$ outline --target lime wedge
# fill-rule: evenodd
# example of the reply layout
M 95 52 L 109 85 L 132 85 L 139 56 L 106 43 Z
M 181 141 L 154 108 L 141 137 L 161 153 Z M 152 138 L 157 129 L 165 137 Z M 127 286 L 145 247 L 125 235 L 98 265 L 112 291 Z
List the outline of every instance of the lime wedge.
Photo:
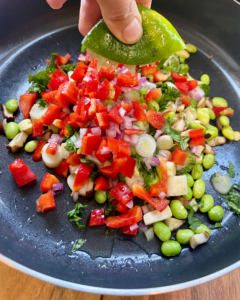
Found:
M 142 17 L 143 35 L 141 39 L 136 43 L 131 45 L 122 43 L 111 33 L 103 19 L 98 22 L 86 36 L 82 42 L 83 45 L 97 54 L 102 56 L 110 60 L 120 63 L 132 65 L 143 65 L 159 61 L 167 58 L 173 54 L 185 48 L 185 44 L 174 27 L 173 27 L 169 21 L 155 11 L 147 8 L 141 5 L 137 6 Z

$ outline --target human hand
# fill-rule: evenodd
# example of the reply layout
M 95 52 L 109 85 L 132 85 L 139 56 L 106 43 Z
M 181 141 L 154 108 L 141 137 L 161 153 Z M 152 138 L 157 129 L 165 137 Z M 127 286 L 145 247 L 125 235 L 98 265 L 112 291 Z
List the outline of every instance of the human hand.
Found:
M 141 16 L 137 8 L 137 4 L 141 4 L 146 6 L 146 7 L 150 8 L 151 4 L 151 0 L 82 0 L 81 3 L 79 23 L 79 30 L 84 37 L 98 21 L 103 17 L 103 18 L 111 32 L 121 41 L 128 44 L 132 44 L 136 42 L 141 38 L 143 33 Z M 48 4 L 54 9 L 60 9 L 67 0 L 47 0 Z

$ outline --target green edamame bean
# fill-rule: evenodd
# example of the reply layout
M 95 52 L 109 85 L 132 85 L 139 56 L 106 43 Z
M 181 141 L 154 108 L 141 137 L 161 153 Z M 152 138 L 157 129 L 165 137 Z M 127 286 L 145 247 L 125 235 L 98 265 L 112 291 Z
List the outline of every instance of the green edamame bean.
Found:
M 179 200 L 172 200 L 170 204 L 170 208 L 174 217 L 178 219 L 186 219 L 188 214 L 187 211 Z
M 162 244 L 161 249 L 162 254 L 169 257 L 171 256 L 175 256 L 179 254 L 181 251 L 181 247 L 179 243 L 175 241 L 171 240 L 170 241 L 166 241 Z
M 194 181 L 192 176 L 188 173 L 186 174 L 187 180 L 187 184 L 190 188 L 191 187 L 194 185 Z
M 189 127 L 190 123 L 187 119 L 185 122 L 186 127 Z
M 193 179 L 197 180 L 197 179 L 201 178 L 201 177 L 203 173 L 203 169 L 201 165 L 200 164 L 196 164 L 192 170 L 191 174 L 193 178 Z
M 193 123 L 190 125 L 191 129 L 200 129 L 198 128 L 203 129 L 203 133 L 205 134 L 207 129 L 203 126 L 197 123 Z
M 156 222 L 155 224 L 154 222 L 153 228 L 154 232 L 160 240 L 164 242 L 169 240 L 171 237 L 171 232 L 168 226 L 162 222 Z
M 215 162 L 215 156 L 213 154 L 209 153 L 205 155 L 203 159 L 203 166 L 205 169 L 209 169 L 212 168 Z
M 106 191 L 105 191 L 97 190 L 99 191 L 95 191 L 95 199 L 97 203 L 101 204 L 105 203 L 107 199 L 107 195 Z
M 208 213 L 209 218 L 211 221 L 218 222 L 222 220 L 224 216 L 224 211 L 222 207 L 220 206 L 216 206 L 212 208 Z
M 204 195 L 205 191 L 205 183 L 203 179 L 199 179 L 195 181 L 193 188 L 193 194 L 194 198 L 200 199 L 198 198 L 200 198 Z
M 211 120 L 215 120 L 216 118 L 216 116 L 212 109 L 208 108 L 209 116 Z
M 228 103 L 227 102 L 224 98 L 220 97 L 214 97 L 212 100 L 213 106 L 216 107 L 228 107 Z
M 202 213 L 205 213 L 209 211 L 213 208 L 214 204 L 214 200 L 212 196 L 208 194 L 207 194 L 203 196 L 201 200 L 201 203 L 205 204 L 203 205 L 204 206 L 199 208 Z
M 209 130 L 208 129 L 206 133 L 207 135 L 209 133 L 211 136 L 205 140 L 209 141 L 212 140 L 218 136 L 218 132 L 215 130 L 210 129 Z
M 18 124 L 14 122 L 11 122 L 7 124 L 6 129 L 6 136 L 8 139 L 12 139 L 19 133 L 19 129 Z
M 6 104 L 6 108 L 9 112 L 14 113 L 18 108 L 18 103 L 16 99 L 10 99 L 12 100 L 8 100 Z
M 234 132 L 231 126 L 225 126 L 227 127 L 223 127 L 222 132 L 223 135 L 230 140 L 233 140 L 234 138 Z
M 211 234 L 211 230 L 206 226 L 207 225 L 201 224 L 198 228 L 194 230 L 194 233 L 197 234 L 204 233 L 205 231 L 209 233 L 210 234 Z
M 198 108 L 197 111 L 197 117 L 199 121 L 200 121 L 202 125 L 207 125 L 209 123 L 210 119 L 208 111 L 203 108 Z
M 205 74 L 203 74 L 200 79 L 200 82 L 201 80 L 204 84 L 209 85 L 210 83 L 210 79 L 209 75 Z
M 24 148 L 26 152 L 31 152 L 35 151 L 36 147 L 37 147 L 38 141 L 34 140 L 33 141 L 29 141 L 25 146 Z
M 176 236 L 177 241 L 181 244 L 188 244 L 190 240 L 190 239 L 194 234 L 194 232 L 192 230 L 188 229 L 181 229 L 183 230 L 178 230 Z
M 165 120 L 169 121 L 173 120 L 173 119 L 175 116 L 175 112 L 170 112 L 166 114 L 165 113 L 164 118 Z
M 209 124 L 207 127 L 207 130 L 212 130 L 217 132 L 218 133 L 219 132 L 218 128 L 214 126 Z
M 181 196 L 187 200 L 191 200 L 192 198 L 192 193 L 193 195 L 192 190 L 188 185 L 188 191 L 187 195 L 185 195 Z
M 221 126 L 222 126 L 226 127 L 230 125 L 230 121 L 228 117 L 224 116 L 221 116 L 219 119 Z
M 190 57 L 189 53 L 184 49 L 181 50 L 175 53 L 175 55 L 182 57 L 184 57 L 186 59 Z
M 185 47 L 186 45 L 186 50 L 190 53 L 196 53 L 197 51 L 197 49 L 194 45 L 190 44 L 186 44 Z

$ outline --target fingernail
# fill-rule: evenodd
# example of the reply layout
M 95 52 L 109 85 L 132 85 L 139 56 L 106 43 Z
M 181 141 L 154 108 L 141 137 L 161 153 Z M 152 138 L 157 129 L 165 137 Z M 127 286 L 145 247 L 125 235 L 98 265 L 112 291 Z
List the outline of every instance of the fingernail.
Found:
M 136 42 L 142 37 L 143 31 L 142 27 L 138 20 L 135 17 L 125 28 L 123 32 L 123 37 L 126 41 L 128 43 L 134 43 Z

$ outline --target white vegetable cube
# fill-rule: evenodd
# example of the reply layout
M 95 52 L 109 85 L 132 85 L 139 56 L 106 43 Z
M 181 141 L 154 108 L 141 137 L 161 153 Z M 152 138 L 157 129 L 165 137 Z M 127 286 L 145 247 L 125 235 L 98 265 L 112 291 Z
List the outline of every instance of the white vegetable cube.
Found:
M 168 205 L 162 212 L 160 212 L 157 210 L 152 211 L 147 213 L 143 216 L 143 218 L 145 225 L 149 225 L 159 221 L 162 221 L 166 219 L 171 217 L 172 215 L 171 209 Z
M 171 162 L 167 161 L 167 175 L 170 176 L 175 176 L 176 174 L 176 164 L 173 162 Z
M 187 157 L 184 163 L 184 165 L 176 165 L 177 171 L 179 171 L 184 168 L 188 166 L 190 163 L 191 162 L 189 157 Z
M 181 175 L 179 176 L 169 176 L 168 179 L 168 187 L 167 196 L 178 196 L 187 195 L 188 189 L 187 183 L 187 179 L 186 175 Z

